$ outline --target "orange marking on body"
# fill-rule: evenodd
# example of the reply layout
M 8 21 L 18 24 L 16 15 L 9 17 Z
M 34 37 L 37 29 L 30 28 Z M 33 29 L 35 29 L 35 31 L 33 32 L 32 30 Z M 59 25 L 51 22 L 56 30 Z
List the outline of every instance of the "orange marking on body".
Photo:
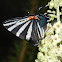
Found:
M 29 20 L 34 19 L 40 20 L 38 19 L 40 18 L 36 18 L 35 14 L 32 19 L 31 15 L 30 17 L 29 15 Z
M 40 20 L 38 17 L 37 20 Z
M 33 19 L 36 19 L 36 16 L 34 14 Z
M 30 21 L 32 19 L 30 15 L 29 18 Z

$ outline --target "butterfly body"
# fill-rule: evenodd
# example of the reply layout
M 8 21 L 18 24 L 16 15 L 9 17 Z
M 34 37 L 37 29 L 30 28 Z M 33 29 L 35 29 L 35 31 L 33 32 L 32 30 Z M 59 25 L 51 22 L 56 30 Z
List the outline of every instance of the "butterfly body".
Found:
M 39 23 L 42 28 L 46 23 L 47 25 L 47 18 L 43 15 L 39 17 L 40 20 Z

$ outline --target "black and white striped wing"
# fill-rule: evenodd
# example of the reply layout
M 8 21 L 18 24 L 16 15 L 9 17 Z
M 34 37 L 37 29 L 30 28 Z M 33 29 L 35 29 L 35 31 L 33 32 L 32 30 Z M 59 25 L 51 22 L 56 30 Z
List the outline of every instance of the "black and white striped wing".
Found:
M 8 20 L 4 22 L 3 24 L 8 31 L 12 32 L 14 34 L 18 37 L 22 39 L 30 41 L 32 43 L 36 45 L 39 43 L 39 39 L 41 39 L 44 33 L 44 29 L 42 27 L 40 27 L 38 20 L 35 19 L 29 20 L 29 17 L 26 17 L 22 19 L 22 18 L 16 18 L 16 19 Z M 29 20 L 29 21 L 28 21 Z

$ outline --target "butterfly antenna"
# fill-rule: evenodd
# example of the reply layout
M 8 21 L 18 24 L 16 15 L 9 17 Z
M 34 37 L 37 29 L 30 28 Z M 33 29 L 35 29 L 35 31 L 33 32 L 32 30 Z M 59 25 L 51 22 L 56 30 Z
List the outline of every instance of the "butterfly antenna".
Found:
M 42 10 L 40 9 L 44 8 L 48 6 L 48 4 L 44 6 L 38 8 L 37 11 Z

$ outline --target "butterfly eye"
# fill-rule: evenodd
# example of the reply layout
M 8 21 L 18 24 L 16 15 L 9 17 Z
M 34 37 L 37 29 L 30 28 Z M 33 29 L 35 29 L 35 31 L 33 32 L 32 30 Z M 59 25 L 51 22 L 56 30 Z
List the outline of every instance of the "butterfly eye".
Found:
M 28 13 L 29 15 L 29 12 Z

